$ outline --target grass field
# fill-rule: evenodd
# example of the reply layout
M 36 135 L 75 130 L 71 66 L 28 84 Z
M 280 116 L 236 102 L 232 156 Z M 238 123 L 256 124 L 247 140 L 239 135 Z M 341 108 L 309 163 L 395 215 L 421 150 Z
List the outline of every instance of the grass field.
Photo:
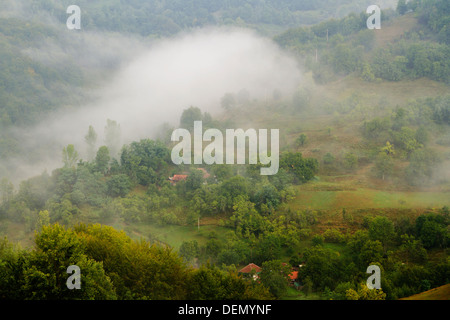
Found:
M 114 225 L 115 228 L 124 230 L 132 238 L 137 240 L 141 238 L 145 240 L 157 240 L 172 247 L 177 250 L 178 250 L 183 241 L 197 240 L 200 246 L 204 245 L 209 238 L 211 233 L 214 232 L 218 239 L 224 238 L 229 229 L 215 225 L 201 225 L 199 230 L 197 226 L 191 226 L 169 225 L 161 226 L 149 224 L 135 224 L 133 225 Z
M 450 284 L 446 284 L 446 285 L 435 288 L 415 295 L 408 297 L 400 299 L 401 300 L 450 300 Z
M 343 183 L 316 182 L 312 181 L 306 185 L 297 186 L 297 197 L 289 203 L 290 208 L 295 210 L 308 208 L 325 210 L 346 208 L 351 209 L 384 208 L 396 208 L 400 209 L 415 208 L 440 208 L 446 205 L 450 207 L 450 194 L 447 192 L 430 192 L 418 191 L 414 192 L 396 191 L 386 191 L 367 188 L 355 188 Z

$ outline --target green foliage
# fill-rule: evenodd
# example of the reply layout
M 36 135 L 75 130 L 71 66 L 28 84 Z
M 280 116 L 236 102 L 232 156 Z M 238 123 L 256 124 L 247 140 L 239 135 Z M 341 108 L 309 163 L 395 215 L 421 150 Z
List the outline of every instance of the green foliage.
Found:
M 127 195 L 130 191 L 131 189 L 131 182 L 128 176 L 124 174 L 117 174 L 119 175 L 114 175 L 110 177 L 110 179 L 106 182 L 107 186 L 108 194 L 113 197 L 119 197 L 117 196 L 123 197 Z
M 393 170 L 394 163 L 392 158 L 387 154 L 384 152 L 380 152 L 377 156 L 375 160 L 375 164 L 374 171 L 377 177 L 384 179 L 392 174 Z
M 272 260 L 262 263 L 262 271 L 260 272 L 259 277 L 264 286 L 268 288 L 271 294 L 275 297 L 280 298 L 286 293 L 290 279 L 289 276 L 291 272 L 291 267 L 280 260 Z
M 410 163 L 406 170 L 406 178 L 409 184 L 414 185 L 423 185 L 428 183 L 433 177 L 433 169 L 440 163 L 439 159 L 433 150 L 421 149 L 413 152 L 410 157 Z
M 76 233 L 86 247 L 86 254 L 91 258 L 102 262 L 106 275 L 112 280 L 118 299 L 184 299 L 186 290 L 185 282 L 188 272 L 180 257 L 168 247 L 162 247 L 143 241 L 133 241 L 122 231 L 116 231 L 112 227 L 97 225 L 88 226 L 80 225 L 75 228 Z
M 304 146 L 306 144 L 307 140 L 307 136 L 305 134 L 301 134 L 296 140 L 297 145 L 300 146 Z
M 133 142 L 129 145 L 127 145 L 122 148 L 121 161 L 122 170 L 129 175 L 132 180 L 142 185 L 146 186 L 150 184 L 156 184 L 161 185 L 167 178 L 167 172 L 165 171 L 170 160 L 170 151 L 161 142 L 148 139 L 143 139 L 138 142 Z
M 179 251 L 180 255 L 188 262 L 192 261 L 195 258 L 199 256 L 199 246 L 197 241 L 196 240 L 193 240 L 189 241 L 184 241 L 181 245 Z
M 364 282 L 359 285 L 358 292 L 353 289 L 348 289 L 346 292 L 346 296 L 347 300 L 385 300 L 386 296 L 382 289 L 369 289 Z
M 394 226 L 392 221 L 386 217 L 382 216 L 377 216 L 370 222 L 368 232 L 369 230 L 369 236 L 371 240 L 379 241 L 383 244 L 384 248 L 393 240 L 394 234 Z
M 327 229 L 323 234 L 324 239 L 326 242 L 337 243 L 341 243 L 345 241 L 345 235 L 343 235 L 339 230 L 332 228 L 334 229 Z
M 405 14 L 408 8 L 406 2 L 406 0 L 399 0 L 397 4 L 397 6 L 396 11 L 401 15 Z
M 219 270 L 218 268 L 208 264 L 192 272 L 186 280 L 186 285 L 188 289 L 187 298 L 193 300 L 204 300 L 208 299 L 219 300 L 249 300 L 258 299 L 260 300 L 271 299 L 272 297 L 268 290 L 260 284 L 251 282 L 245 280 L 235 272 L 228 272 Z
M 299 275 L 301 279 L 309 278 L 313 284 L 313 288 L 317 290 L 322 290 L 326 287 L 333 289 L 342 276 L 342 261 L 340 260 L 339 255 L 336 251 L 318 246 L 315 246 L 305 250 L 303 257 L 305 261 L 305 265 L 301 268 L 300 267 Z
M 357 168 L 358 164 L 358 156 L 352 152 L 346 152 L 344 155 L 344 167 L 349 170 L 352 170 Z
M 448 217 L 442 215 L 426 214 L 420 216 L 416 219 L 415 226 L 415 232 L 417 236 L 422 242 L 425 248 L 440 247 L 444 247 L 448 245 L 450 237 L 449 231 L 447 229 L 449 224 Z
M 294 181 L 297 182 L 304 183 L 312 179 L 318 170 L 318 161 L 313 158 L 303 158 L 301 153 L 286 152 L 280 155 L 280 168 L 285 169 L 288 173 L 292 173 L 294 176 Z
M 90 124 L 88 131 L 88 132 L 84 138 L 88 148 L 87 149 L 87 157 L 89 161 L 93 159 L 94 157 L 96 147 L 97 139 L 97 134 L 92 126 Z
M 70 144 L 68 146 L 63 148 L 63 162 L 65 167 L 74 167 L 78 159 L 78 152 L 75 150 L 74 145 Z
M 115 299 L 116 295 L 110 279 L 105 273 L 102 264 L 86 256 L 86 248 L 82 242 L 72 230 L 67 230 L 57 224 L 52 226 L 43 226 L 41 231 L 35 238 L 36 248 L 29 253 L 19 252 L 21 258 L 16 260 L 9 258 L 10 264 L 6 271 L 7 276 L 0 290 L 3 293 L 13 289 L 8 299 L 57 299 L 61 300 L 72 299 Z M 82 271 L 81 284 L 81 290 L 67 290 L 66 281 L 69 276 L 66 271 L 70 265 L 77 265 Z M 15 281 L 11 278 L 14 274 Z
M 110 155 L 108 147 L 104 146 L 103 146 L 98 149 L 95 159 L 95 167 L 98 172 L 105 174 L 108 170 L 109 169 Z
M 116 158 L 119 154 L 119 150 L 121 146 L 121 130 L 120 126 L 117 122 L 113 120 L 107 119 L 107 123 L 104 129 L 105 133 L 105 143 L 110 153 L 111 157 Z

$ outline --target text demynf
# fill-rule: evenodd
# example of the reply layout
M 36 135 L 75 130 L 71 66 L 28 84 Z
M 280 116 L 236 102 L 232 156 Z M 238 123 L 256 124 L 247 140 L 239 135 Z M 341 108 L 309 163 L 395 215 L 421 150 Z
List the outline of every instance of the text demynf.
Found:
M 226 129 L 225 136 L 225 154 L 224 151 L 224 138 L 222 132 L 217 129 L 207 129 L 203 134 L 202 121 L 194 121 L 193 158 L 194 164 L 235 164 L 235 159 L 237 164 L 246 164 L 246 155 L 248 154 L 248 164 L 255 164 L 260 163 L 263 165 L 271 165 L 267 167 L 260 168 L 260 175 L 274 175 L 278 172 L 279 166 L 279 129 L 270 129 L 270 154 L 268 151 L 268 129 L 259 129 L 258 132 L 254 129 L 249 129 L 245 131 L 242 129 Z M 171 141 L 181 141 L 173 147 L 171 154 L 171 158 L 174 164 L 192 164 L 191 150 L 191 134 L 187 129 L 179 128 L 174 130 L 171 136 Z M 203 149 L 203 141 L 212 142 Z M 248 152 L 246 147 L 247 137 L 248 139 Z M 235 146 L 235 140 L 237 140 L 237 144 Z

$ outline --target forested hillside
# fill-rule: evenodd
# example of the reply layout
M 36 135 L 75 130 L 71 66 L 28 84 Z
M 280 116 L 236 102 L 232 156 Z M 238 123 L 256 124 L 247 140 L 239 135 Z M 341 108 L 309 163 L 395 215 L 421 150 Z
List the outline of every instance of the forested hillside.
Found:
M 385 1 L 380 30 L 367 30 L 365 9 L 371 1 L 269 1 L 79 1 L 78 5 L 83 8 L 83 34 L 64 33 L 67 1 L 41 1 L 22 1 L 19 6 L 10 1 L 0 16 L 0 253 L 0 299 L 136 299 L 251 300 L 256 299 L 397 300 L 450 283 L 449 241 L 450 169 L 450 4 L 445 0 Z M 255 29 L 277 45 L 275 60 L 286 54 L 295 59 L 302 77 L 294 92 L 286 93 L 276 89 L 257 97 L 244 90 L 222 94 L 219 111 L 211 112 L 208 105 L 184 105 L 181 114 L 169 114 L 174 122 L 157 125 L 158 134 L 121 143 L 122 119 L 107 119 L 105 127 L 80 128 L 83 143 L 62 146 L 57 157 L 50 153 L 53 168 L 16 182 L 17 176 L 24 171 L 23 158 L 32 164 L 56 146 L 29 146 L 22 137 L 37 123 L 45 124 L 74 110 L 82 110 L 84 118 L 93 118 L 96 109 L 84 106 L 97 99 L 103 85 L 142 51 L 154 49 L 157 39 L 173 38 L 197 28 L 225 26 Z M 174 164 L 171 153 L 176 143 L 170 139 L 175 128 L 184 128 L 194 135 L 194 121 L 202 121 L 203 128 L 224 131 L 230 128 L 279 129 L 279 169 L 276 175 L 260 175 L 261 164 Z M 67 266 L 76 265 L 82 269 L 81 290 L 67 290 Z M 381 267 L 381 289 L 367 289 L 368 265 Z M 155 85 L 140 78 L 125 86 L 124 90 Z M 242 272 L 252 263 L 262 271 Z M 163 99 L 154 112 L 163 112 L 166 107 Z M 165 94 L 177 94 L 177 76 L 173 80 L 175 89 Z M 101 42 L 104 35 L 121 41 Z M 136 101 L 130 93 L 128 108 Z M 205 95 L 213 86 L 202 88 Z
M 379 79 L 394 81 L 427 77 L 431 79 L 448 83 L 450 71 L 450 34 L 447 26 L 450 9 L 448 2 L 442 1 L 409 1 L 407 7 L 398 13 L 391 10 L 382 11 L 382 30 L 376 31 L 368 30 L 366 25 L 367 15 L 363 14 L 352 14 L 340 20 L 330 20 L 311 27 L 304 27 L 297 29 L 291 29 L 275 38 L 279 44 L 294 51 L 304 63 L 307 68 L 313 71 L 316 81 L 325 82 L 333 80 L 338 76 L 342 76 L 355 72 L 365 81 L 375 81 Z M 392 17 L 398 14 L 402 15 L 392 22 Z M 391 29 L 387 32 L 383 31 L 386 27 Z

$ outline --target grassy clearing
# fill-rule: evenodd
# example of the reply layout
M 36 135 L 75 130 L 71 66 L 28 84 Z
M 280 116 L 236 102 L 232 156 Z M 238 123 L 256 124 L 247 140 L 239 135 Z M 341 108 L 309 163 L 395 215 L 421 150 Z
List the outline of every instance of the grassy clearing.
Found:
M 210 233 L 214 231 L 218 239 L 223 239 L 229 230 L 223 227 L 212 225 L 208 225 L 200 226 L 199 230 L 197 226 L 188 226 L 170 225 L 162 226 L 146 224 L 137 224 L 135 225 L 124 226 L 122 229 L 126 231 L 132 238 L 137 239 L 142 238 L 146 240 L 157 240 L 170 246 L 178 250 L 183 241 L 197 240 L 200 245 L 204 245 L 209 238 Z
M 427 192 L 421 191 L 413 192 L 391 191 L 384 191 L 367 188 L 352 188 L 347 183 L 312 182 L 297 187 L 298 194 L 294 200 L 289 203 L 291 209 L 298 210 L 310 208 L 323 210 L 340 209 L 346 208 L 351 209 L 380 208 L 395 208 L 399 209 L 416 208 L 439 208 L 450 204 L 450 194 L 447 192 Z

